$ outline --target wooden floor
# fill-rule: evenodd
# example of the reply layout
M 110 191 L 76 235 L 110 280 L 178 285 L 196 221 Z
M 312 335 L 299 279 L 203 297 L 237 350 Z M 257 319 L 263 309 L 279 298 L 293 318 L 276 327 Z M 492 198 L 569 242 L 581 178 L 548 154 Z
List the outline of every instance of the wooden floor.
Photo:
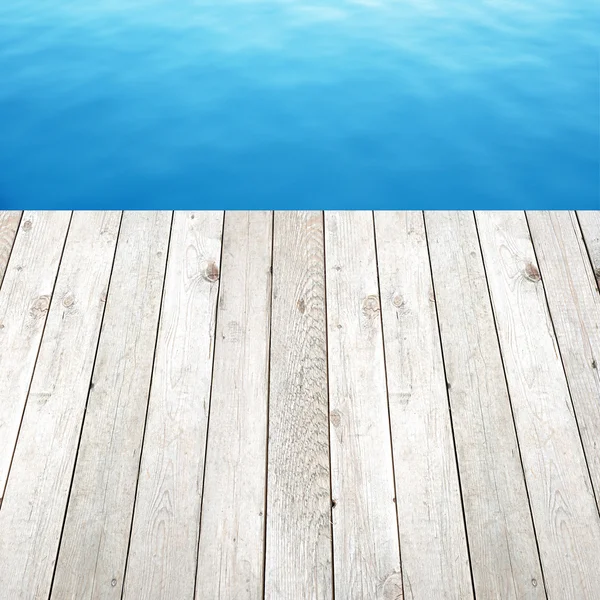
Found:
M 326 599 L 600 599 L 600 292 L 600 213 L 482 213 L 124 212 L 0 212 L 0 598 L 5 599 Z

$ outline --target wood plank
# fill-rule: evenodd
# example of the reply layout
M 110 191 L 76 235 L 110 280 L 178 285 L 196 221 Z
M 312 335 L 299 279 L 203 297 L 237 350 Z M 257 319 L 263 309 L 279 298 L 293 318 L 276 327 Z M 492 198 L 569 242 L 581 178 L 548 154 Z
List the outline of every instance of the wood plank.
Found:
M 3 496 L 29 388 L 52 295 L 71 216 L 69 212 L 25 212 L 4 278 L 0 292 L 0 500 Z
M 188 599 L 193 597 L 196 565 L 205 446 L 213 357 L 216 306 L 219 282 L 223 212 L 184 213 L 176 212 L 174 216 L 155 360 L 130 546 L 124 585 L 124 598 L 143 598 Z
M 0 289 L 2 283 L 8 262 L 20 222 L 22 213 L 21 211 L 0 211 Z
M 600 496 L 600 377 L 598 371 L 600 360 L 600 301 L 593 272 L 575 213 L 557 212 L 528 212 L 528 219 L 553 322 L 555 329 L 593 484 L 597 503 Z
M 546 301 L 524 213 L 520 212 L 477 213 L 477 222 L 515 419 L 549 598 L 596 598 L 600 583 L 600 522 L 561 361 L 547 309 Z
M 272 334 L 271 339 L 267 508 L 265 576 L 265 598 L 274 600 L 278 598 L 331 599 L 333 592 L 329 442 L 323 216 L 318 212 L 275 212 L 274 222 Z
M 403 594 L 399 560 L 399 548 L 388 410 L 372 213 L 366 212 L 328 212 L 325 216 L 326 268 L 331 445 L 335 594 L 340 599 L 395 597 Z
M 447 396 L 423 215 L 419 212 L 375 212 L 376 242 L 381 292 L 384 339 L 392 432 L 403 579 L 408 598 L 472 598 L 472 587 L 458 476 Z
M 5 598 L 28 600 L 48 597 L 86 403 L 120 220 L 120 214 L 113 212 L 77 212 L 73 216 L 28 400 L 0 517 L 0 588 Z M 46 260 L 41 254 L 36 253 L 36 261 Z
M 52 596 L 56 598 L 120 598 L 126 558 L 153 361 L 171 221 L 171 212 L 139 212 L 127 212 L 123 215 L 103 324 L 86 411 L 72 487 L 57 564 Z
M 469 212 L 426 212 L 426 226 L 452 416 L 476 597 L 502 599 L 545 598 L 545 591 L 511 409 L 473 214 Z
M 221 600 L 251 600 L 261 597 L 263 592 L 263 564 L 268 402 L 268 376 L 271 288 L 272 214 L 268 212 L 231 212 L 226 214 L 224 230 L 221 286 L 219 296 L 216 344 L 198 558 L 196 599 L 217 598 Z
M 577 211 L 577 215 L 589 254 L 596 280 L 600 282 L 600 211 Z

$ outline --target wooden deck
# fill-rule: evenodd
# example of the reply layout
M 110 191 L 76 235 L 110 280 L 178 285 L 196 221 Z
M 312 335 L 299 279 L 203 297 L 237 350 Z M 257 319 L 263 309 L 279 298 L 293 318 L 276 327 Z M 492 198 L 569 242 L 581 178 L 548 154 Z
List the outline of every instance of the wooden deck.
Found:
M 600 213 L 305 213 L 27 212 L 0 214 L 0 594 L 1 599 L 134 599 L 196 600 L 321 599 L 600 599 L 600 292 Z

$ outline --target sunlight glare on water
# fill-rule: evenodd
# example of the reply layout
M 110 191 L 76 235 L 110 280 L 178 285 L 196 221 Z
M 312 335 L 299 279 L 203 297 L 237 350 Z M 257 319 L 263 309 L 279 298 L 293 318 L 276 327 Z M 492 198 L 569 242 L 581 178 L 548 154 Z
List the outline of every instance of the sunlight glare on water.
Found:
M 600 4 L 597 0 L 469 1 L 447 0 L 234 1 L 158 0 L 48 0 L 5 0 L 0 3 L 0 207 L 179 208 L 412 208 L 573 207 L 599 209 L 599 67 L 598 40 Z

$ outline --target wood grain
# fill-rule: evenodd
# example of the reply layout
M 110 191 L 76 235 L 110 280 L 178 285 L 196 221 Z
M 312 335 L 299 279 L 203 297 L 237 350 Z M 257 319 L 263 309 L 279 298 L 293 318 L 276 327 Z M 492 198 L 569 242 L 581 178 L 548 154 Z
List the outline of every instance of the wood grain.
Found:
M 34 375 L 0 516 L 0 589 L 3 597 L 14 599 L 48 598 L 66 507 L 90 382 L 121 214 L 113 212 L 78 212 L 73 216 Z M 36 265 L 44 258 L 36 253 Z
M 331 599 L 333 592 L 329 442 L 323 216 L 317 212 L 276 212 L 274 217 L 273 292 L 270 374 L 270 394 L 265 581 L 265 598 L 270 600 L 302 598 L 309 600 Z
M 0 500 L 3 495 L 31 380 L 50 304 L 71 215 L 66 212 L 25 212 L 0 291 Z
M 424 599 L 435 598 L 472 598 L 472 587 L 458 476 L 441 351 L 423 215 L 419 212 L 375 212 L 378 265 L 381 291 L 383 325 L 394 456 L 403 579 L 406 598 Z
M 545 296 L 524 213 L 520 212 L 487 213 L 477 213 L 477 222 L 497 326 L 520 444 L 549 598 L 596 598 L 600 583 L 600 523 L 566 380 L 547 308 Z
M 196 599 L 213 598 L 220 600 L 253 600 L 263 594 L 263 564 L 268 402 L 268 380 L 271 286 L 272 214 L 268 212 L 236 212 L 227 213 L 224 229 L 222 266 L 206 464 L 199 544 Z
M 600 280 L 600 211 L 577 211 L 577 215 L 592 264 L 594 275 L 597 281 Z
M 216 307 L 219 282 L 223 212 L 176 212 L 174 216 L 151 390 L 124 590 L 123 598 L 192 599 L 194 592 L 206 433 L 213 359 Z
M 476 597 L 504 599 L 545 598 L 545 591 L 511 409 L 473 213 L 426 212 L 426 224 L 445 366 L 449 392 Z
M 600 234 L 600 213 L 418 213 L 214 212 L 162 213 L 39 212 L 0 213 L 0 339 L 0 477 L 0 598 L 54 600 L 103 598 L 269 600 L 398 599 L 596 599 L 600 587 L 600 374 L 600 303 L 593 263 Z
M 130 529 L 154 353 L 171 220 L 169 212 L 125 212 L 122 220 L 104 319 L 87 407 L 53 587 L 53 598 L 120 598 Z
M 0 289 L 1 287 L 5 272 L 20 222 L 22 213 L 21 211 L 0 211 Z
M 600 378 L 598 370 L 600 362 L 600 297 L 597 292 L 595 280 L 576 216 L 573 212 L 528 212 L 528 219 L 544 285 L 563 361 L 596 497 L 597 504 L 600 497 Z
M 335 592 L 338 599 L 401 598 L 402 590 L 390 435 L 372 213 L 367 212 L 327 212 L 325 219 L 330 414 Z

